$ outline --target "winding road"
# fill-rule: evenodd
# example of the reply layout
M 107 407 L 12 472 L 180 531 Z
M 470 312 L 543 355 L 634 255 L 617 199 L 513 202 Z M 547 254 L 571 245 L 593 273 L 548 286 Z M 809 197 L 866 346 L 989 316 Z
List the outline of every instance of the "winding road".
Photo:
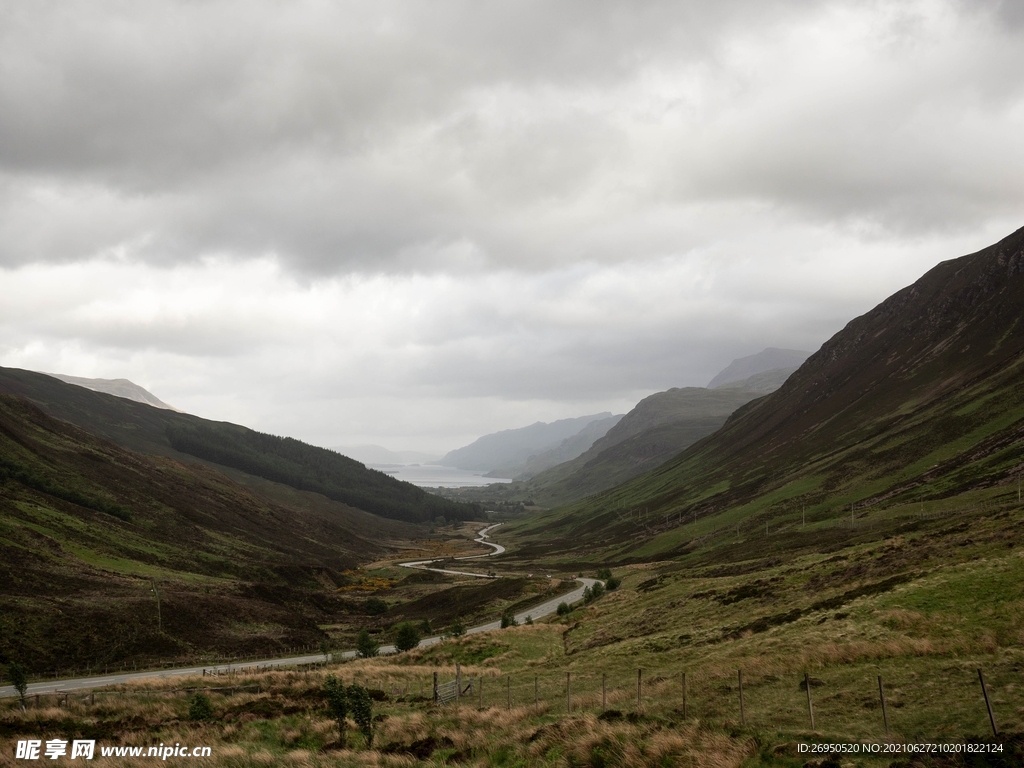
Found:
M 204 674 L 226 675 L 239 670 L 307 664 L 325 661 L 323 653 L 294 657 L 274 658 L 229 664 L 187 667 L 156 671 L 145 671 L 40 682 L 29 684 L 26 695 L 61 693 L 121 684 L 140 679 L 196 676 Z M 529 617 L 536 619 L 554 613 L 561 602 L 572 603 L 582 599 L 585 588 L 596 583 L 596 579 L 577 577 L 577 589 L 515 615 L 516 621 L 522 623 Z M 489 574 L 430 567 L 431 563 L 446 562 L 449 558 L 398 563 L 403 567 L 449 574 L 491 579 L 500 578 Z M 502 524 L 498 523 L 481 529 L 475 541 L 494 550 L 483 554 L 451 558 L 462 561 L 494 556 L 505 552 L 505 547 L 487 540 L 491 531 Z M 467 629 L 467 635 L 500 629 L 500 619 Z M 12 685 L 0 686 L 0 699 L 17 696 Z M 418 647 L 429 647 L 444 640 L 440 635 L 421 640 Z M 333 655 L 345 659 L 355 658 L 358 652 L 351 650 Z M 396 653 L 394 645 L 384 645 L 379 650 L 383 655 Z

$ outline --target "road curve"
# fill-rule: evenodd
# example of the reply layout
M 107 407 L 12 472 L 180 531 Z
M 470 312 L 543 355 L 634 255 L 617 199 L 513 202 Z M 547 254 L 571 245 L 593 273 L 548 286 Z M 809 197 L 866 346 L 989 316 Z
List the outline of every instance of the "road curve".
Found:
M 325 661 L 323 653 L 294 657 L 274 658 L 229 664 L 187 667 L 156 671 L 127 672 L 118 674 L 39 682 L 30 684 L 26 695 L 47 694 L 96 688 L 121 684 L 140 679 L 196 676 L 213 674 L 221 676 L 243 669 L 264 668 L 308 664 Z M 523 623 L 528 616 L 537 619 L 554 613 L 561 602 L 572 603 L 582 599 L 584 590 L 598 581 L 590 578 L 576 577 L 578 587 L 571 592 L 552 599 L 528 610 L 515 614 L 517 623 Z M 505 552 L 503 546 L 485 540 L 491 530 L 497 527 L 500 523 L 482 529 L 475 540 L 495 550 L 481 555 L 465 556 L 454 559 L 463 560 L 493 556 Z M 398 564 L 404 567 L 485 578 L 498 578 L 485 574 L 430 568 L 429 564 L 439 560 L 425 560 Z M 500 629 L 500 619 L 467 629 L 467 635 Z M 439 635 L 421 640 L 418 647 L 429 647 L 444 640 Z M 17 695 L 12 685 L 0 686 L 0 698 L 8 698 Z M 355 658 L 358 652 L 351 650 L 332 655 L 345 659 Z M 378 650 L 383 654 L 392 654 L 396 652 L 394 645 L 384 645 Z
M 414 569 L 432 571 L 440 573 L 492 579 L 499 577 L 489 574 L 483 574 L 472 572 L 429 567 L 431 563 L 444 562 L 450 559 L 459 560 L 469 560 L 497 555 L 506 551 L 504 547 L 486 540 L 490 531 L 502 524 L 498 523 L 486 527 L 480 530 L 475 541 L 486 546 L 492 547 L 494 551 L 476 555 L 451 558 L 445 558 L 398 563 L 399 566 Z

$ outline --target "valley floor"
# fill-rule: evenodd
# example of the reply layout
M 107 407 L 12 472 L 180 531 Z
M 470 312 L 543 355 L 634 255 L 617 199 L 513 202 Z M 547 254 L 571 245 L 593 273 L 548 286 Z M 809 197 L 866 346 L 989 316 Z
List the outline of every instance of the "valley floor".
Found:
M 797 535 L 762 538 L 751 549 L 733 543 L 680 560 L 632 564 L 615 569 L 622 586 L 564 616 L 440 643 L 399 655 L 224 678 L 137 682 L 89 696 L 45 697 L 22 714 L 11 699 L 0 705 L 0 765 L 11 764 L 18 738 L 95 738 L 97 743 L 148 746 L 158 742 L 210 745 L 214 755 L 203 764 L 239 766 L 261 765 L 698 766 L 891 766 L 1021 765 L 1024 755 L 1024 512 L 1018 504 L 979 504 L 976 499 L 935 516 L 879 519 L 813 550 Z M 372 746 L 356 731 L 347 729 L 344 745 L 325 707 L 321 684 L 328 673 L 369 687 L 375 699 L 376 725 Z M 465 689 L 460 701 L 441 706 L 432 702 L 433 675 L 443 684 L 456 678 L 456 663 Z M 208 687 L 215 715 L 209 720 L 189 720 L 189 695 Z M 1003 750 L 969 755 L 907 753 L 929 743 L 944 749 Z M 800 752 L 831 743 L 850 751 Z M 994 738 L 985 699 L 986 691 L 1000 737 Z M 805 675 L 810 679 L 814 721 L 811 726 Z M 125 759 L 105 758 L 108 765 L 130 764 Z

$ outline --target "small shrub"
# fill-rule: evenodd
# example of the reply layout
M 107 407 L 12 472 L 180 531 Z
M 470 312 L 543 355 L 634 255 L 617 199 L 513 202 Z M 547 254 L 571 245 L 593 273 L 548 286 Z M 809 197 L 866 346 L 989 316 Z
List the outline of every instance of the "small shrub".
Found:
M 591 588 L 591 601 L 597 600 L 604 595 L 605 591 L 605 586 L 599 581 L 594 583 Z
M 416 627 L 410 622 L 402 622 L 396 627 L 395 644 L 396 649 L 400 652 L 410 651 L 419 645 L 421 638 L 420 634 Z
M 196 721 L 205 721 L 213 718 L 214 712 L 211 700 L 206 694 L 200 692 L 193 695 L 189 700 L 189 720 Z
M 609 568 L 602 568 L 598 570 L 596 575 L 598 580 L 606 581 L 612 578 L 612 574 Z
M 558 616 L 565 616 L 569 614 L 572 610 L 568 603 L 564 602 L 560 602 L 557 608 L 556 612 Z
M 621 584 L 621 579 L 617 577 L 609 577 L 605 582 L 605 587 L 608 592 L 613 591 L 617 589 Z
M 506 609 L 501 616 L 501 629 L 518 626 L 518 623 L 511 609 Z
M 466 629 L 460 617 L 457 617 L 450 628 L 449 634 L 453 637 L 460 637 L 466 634 Z
M 531 627 L 534 623 L 534 622 L 531 615 L 527 615 L 525 618 L 525 622 L 523 622 L 527 625 L 531 625 Z
M 339 732 L 339 741 L 344 747 L 346 740 L 346 720 L 349 708 L 348 697 L 344 684 L 333 675 L 328 675 L 325 679 L 322 688 L 330 715 L 336 720 Z
M 25 709 L 25 697 L 27 689 L 27 674 L 24 668 L 16 661 L 12 661 L 7 666 L 7 672 L 13 687 L 18 694 L 20 705 L 23 712 Z
M 347 698 L 352 718 L 366 739 L 368 748 L 372 746 L 373 736 L 373 702 L 368 690 L 357 684 L 353 684 L 347 688 Z
M 364 610 L 369 615 L 384 615 L 388 610 L 388 606 L 386 602 L 379 598 L 370 598 L 364 602 Z
M 359 632 L 356 646 L 357 654 L 362 658 L 376 657 L 379 652 L 379 645 L 365 628 Z

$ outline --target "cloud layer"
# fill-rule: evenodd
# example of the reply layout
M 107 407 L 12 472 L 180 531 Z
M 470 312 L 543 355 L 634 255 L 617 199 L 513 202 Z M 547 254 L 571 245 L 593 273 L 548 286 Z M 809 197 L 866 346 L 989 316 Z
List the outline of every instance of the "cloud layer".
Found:
M 735 2 L 717 3 L 375 3 L 277 2 L 0 4 L 0 196 L 1 364 L 138 380 L 176 406 L 326 443 L 373 441 L 399 447 L 445 449 L 482 432 L 609 407 L 622 411 L 646 393 L 674 385 L 703 384 L 732 358 L 770 345 L 809 348 L 940 260 L 979 248 L 1020 226 L 1024 204 L 1024 19 L 1013 3 Z

